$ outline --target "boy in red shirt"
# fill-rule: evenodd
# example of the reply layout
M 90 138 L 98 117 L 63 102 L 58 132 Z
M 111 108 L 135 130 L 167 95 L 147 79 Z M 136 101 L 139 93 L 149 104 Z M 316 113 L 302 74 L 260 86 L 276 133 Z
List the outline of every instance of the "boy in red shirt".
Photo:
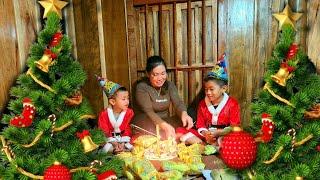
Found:
M 220 59 L 215 67 L 208 74 L 205 78 L 204 81 L 205 98 L 200 101 L 197 112 L 197 117 L 196 126 L 197 130 L 193 129 L 188 131 L 182 128 L 178 128 L 177 131 L 181 134 L 180 140 L 189 144 L 200 143 L 204 141 L 210 144 L 216 144 L 216 139 L 221 136 L 229 132 L 232 129 L 228 126 L 240 126 L 240 108 L 238 103 L 236 99 L 227 95 L 226 93 L 228 86 L 228 78 L 226 68 L 226 64 L 225 53 Z
M 98 127 L 103 130 L 107 138 L 106 143 L 102 149 L 106 152 L 116 152 L 116 153 L 127 150 L 131 150 L 133 146 L 130 144 L 131 136 L 130 122 L 134 115 L 133 109 L 128 108 L 129 104 L 129 93 L 126 88 L 121 86 L 118 84 L 103 78 L 97 77 L 100 85 L 103 89 L 108 98 L 109 106 L 99 114 Z

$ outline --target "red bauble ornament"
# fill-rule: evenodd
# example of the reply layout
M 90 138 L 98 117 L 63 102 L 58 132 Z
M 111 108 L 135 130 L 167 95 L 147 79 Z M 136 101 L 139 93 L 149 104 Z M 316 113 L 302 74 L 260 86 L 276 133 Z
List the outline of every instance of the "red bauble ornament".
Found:
M 54 34 L 51 41 L 50 42 L 49 47 L 53 47 L 59 44 L 62 38 L 63 38 L 63 34 L 60 32 L 58 32 Z
M 256 143 L 252 135 L 244 131 L 240 128 L 236 127 L 233 132 L 230 133 L 223 137 L 220 150 L 220 154 L 222 159 L 226 165 L 230 168 L 240 170 L 244 169 L 250 166 L 255 160 L 256 159 L 257 147 Z
M 319 153 L 320 151 L 320 145 L 316 145 L 318 146 L 316 148 Z
M 289 60 L 295 56 L 296 55 L 299 48 L 297 44 L 293 44 L 289 47 L 289 51 L 287 53 L 287 60 Z
M 63 165 L 62 165 L 58 162 L 54 162 L 54 165 L 51 166 L 46 169 L 44 173 L 44 180 L 70 180 L 71 178 L 71 174 L 68 168 Z
M 31 99 L 26 97 L 26 98 L 23 99 L 23 110 L 21 115 L 18 115 L 11 119 L 9 124 L 17 127 L 27 127 L 31 125 L 33 121 L 36 111 L 36 109 L 34 105 L 32 103 Z

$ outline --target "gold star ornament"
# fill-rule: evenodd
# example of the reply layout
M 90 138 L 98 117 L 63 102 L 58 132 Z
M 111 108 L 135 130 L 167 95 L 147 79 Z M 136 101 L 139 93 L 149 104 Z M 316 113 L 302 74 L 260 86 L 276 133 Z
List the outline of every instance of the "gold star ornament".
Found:
M 295 23 L 302 15 L 302 13 L 293 13 L 290 6 L 287 4 L 283 11 L 280 13 L 276 13 L 272 15 L 279 21 L 279 30 L 281 30 L 283 25 L 288 24 L 295 28 Z
M 59 16 L 61 20 L 62 18 L 62 16 L 61 9 L 65 7 L 68 3 L 68 2 L 57 0 L 42 0 L 44 1 L 39 1 L 39 2 L 45 9 L 44 13 L 43 18 L 46 18 L 48 13 L 51 12 L 56 12 Z

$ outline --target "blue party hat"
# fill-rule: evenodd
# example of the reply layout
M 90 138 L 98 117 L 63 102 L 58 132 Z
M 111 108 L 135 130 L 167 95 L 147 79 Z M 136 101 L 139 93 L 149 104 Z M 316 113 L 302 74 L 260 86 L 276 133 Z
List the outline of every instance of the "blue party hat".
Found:
M 219 59 L 215 66 L 213 68 L 210 72 L 208 72 L 207 76 L 209 77 L 213 77 L 220 80 L 227 81 L 228 81 L 228 77 L 227 70 L 228 62 L 225 52 Z
M 99 84 L 103 89 L 103 90 L 108 98 L 110 98 L 121 86 L 122 88 L 122 86 L 116 83 L 109 80 L 96 75 L 97 81 L 98 79 Z

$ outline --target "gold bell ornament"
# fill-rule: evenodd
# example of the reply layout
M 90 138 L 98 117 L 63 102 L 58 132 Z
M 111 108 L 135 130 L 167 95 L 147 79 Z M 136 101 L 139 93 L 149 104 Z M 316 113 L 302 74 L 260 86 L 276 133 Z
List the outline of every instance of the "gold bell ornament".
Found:
M 98 145 L 97 145 L 93 142 L 91 138 L 90 133 L 88 130 L 84 130 L 81 132 L 77 132 L 77 137 L 80 138 L 81 142 L 82 143 L 84 148 L 84 152 L 87 153 L 92 151 L 98 148 Z
M 37 67 L 38 68 L 44 72 L 48 73 L 49 69 L 49 65 L 50 66 L 54 63 L 53 60 L 58 56 L 49 49 L 46 49 L 44 52 L 44 53 L 40 60 L 36 61 L 35 62 L 35 63 Z
M 287 80 L 292 76 L 291 72 L 294 71 L 295 68 L 291 66 L 288 65 L 287 62 L 285 62 L 281 64 L 280 68 L 276 74 L 271 76 L 272 80 L 276 82 L 278 84 L 284 87 L 285 85 L 286 87 L 286 80 Z

